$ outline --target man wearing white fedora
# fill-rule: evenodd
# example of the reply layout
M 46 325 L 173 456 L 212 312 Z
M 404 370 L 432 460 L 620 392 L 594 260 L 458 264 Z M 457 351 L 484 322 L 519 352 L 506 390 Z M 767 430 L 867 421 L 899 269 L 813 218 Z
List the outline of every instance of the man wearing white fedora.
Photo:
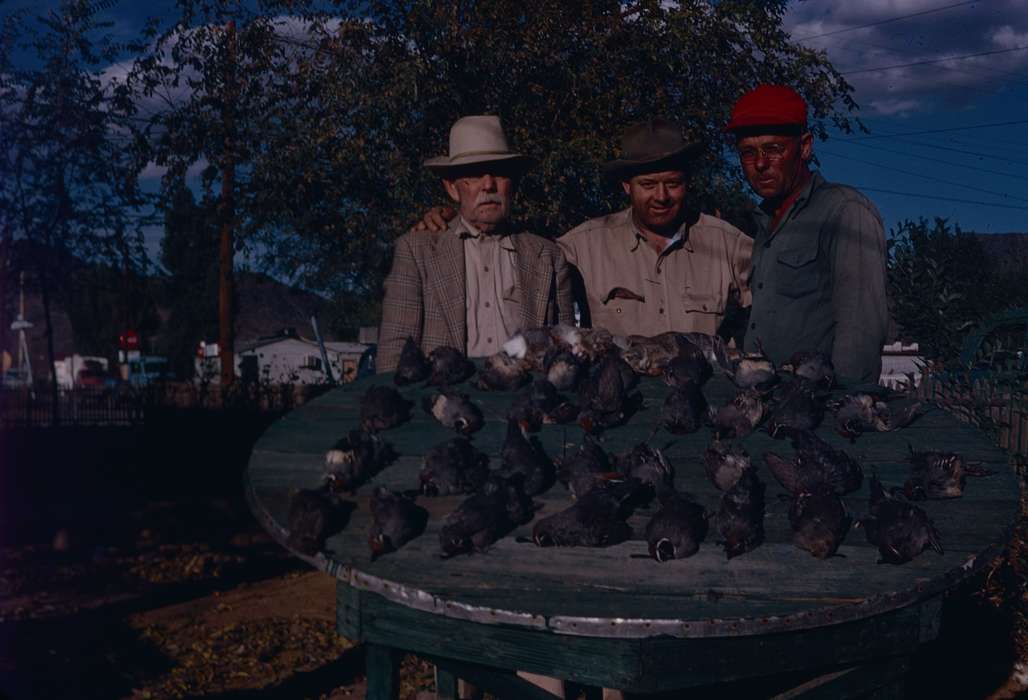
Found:
M 547 239 L 527 232 L 517 233 L 510 230 L 511 206 L 518 179 L 531 164 L 533 159 L 510 150 L 498 116 L 468 116 L 457 120 L 450 130 L 448 155 L 426 160 L 424 166 L 439 176 L 449 197 L 454 201 L 458 214 L 443 231 L 403 235 L 396 241 L 392 268 L 386 280 L 377 361 L 378 372 L 394 370 L 407 337 L 412 338 L 426 353 L 439 346 L 456 347 L 474 358 L 497 353 L 505 341 L 520 329 L 573 322 L 573 305 L 568 267 L 558 245 Z

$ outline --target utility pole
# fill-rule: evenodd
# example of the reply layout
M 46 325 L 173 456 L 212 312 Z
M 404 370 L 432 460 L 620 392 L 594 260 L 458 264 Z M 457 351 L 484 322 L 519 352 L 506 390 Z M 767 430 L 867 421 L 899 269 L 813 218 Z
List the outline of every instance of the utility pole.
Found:
M 233 151 L 235 91 L 235 65 L 236 51 L 235 20 L 229 20 L 226 30 L 227 50 L 223 89 L 224 93 L 223 126 L 225 133 L 224 148 L 222 157 L 221 224 L 219 244 L 219 329 L 220 383 L 223 388 L 231 385 L 235 379 L 233 311 L 233 274 L 234 252 L 233 232 L 234 206 L 233 198 L 234 190 L 235 161 Z

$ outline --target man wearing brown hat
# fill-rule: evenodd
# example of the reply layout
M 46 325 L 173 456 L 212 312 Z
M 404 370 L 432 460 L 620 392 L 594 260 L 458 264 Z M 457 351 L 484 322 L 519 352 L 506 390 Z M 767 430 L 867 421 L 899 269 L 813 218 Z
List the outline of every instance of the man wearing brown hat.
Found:
M 881 218 L 873 203 L 855 189 L 828 181 L 808 167 L 813 154 L 813 137 L 807 129 L 807 105 L 801 96 L 788 86 L 763 85 L 740 97 L 724 130 L 734 134 L 740 163 L 752 189 L 762 200 L 756 214 L 758 231 L 754 242 L 752 279 L 753 303 L 745 340 L 747 349 L 761 349 L 776 363 L 783 363 L 796 351 L 822 351 L 831 357 L 837 375 L 844 384 L 877 384 L 881 369 L 881 350 L 887 330 L 886 273 L 886 249 Z
M 386 280 L 377 361 L 378 372 L 394 370 L 407 337 L 411 337 L 426 353 L 439 346 L 457 347 L 473 358 L 497 353 L 508 338 L 520 329 L 573 321 L 573 314 L 569 270 L 559 247 L 550 240 L 528 233 L 513 233 L 509 227 L 512 201 L 518 177 L 531 165 L 531 158 L 510 151 L 499 118 L 492 116 L 472 116 L 460 118 L 451 128 L 448 155 L 427 160 L 424 166 L 441 177 L 446 192 L 456 204 L 459 215 L 442 231 L 403 235 L 396 241 L 392 268 Z
M 677 125 L 657 118 L 627 128 L 622 139 L 622 157 L 604 165 L 605 174 L 618 181 L 630 200 L 630 206 L 620 212 L 586 221 L 557 240 L 569 263 L 577 269 L 583 283 L 578 300 L 585 324 L 606 329 L 617 335 L 656 335 L 665 331 L 717 333 L 730 301 L 745 308 L 751 302 L 748 281 L 752 241 L 735 227 L 715 217 L 700 213 L 689 205 L 687 178 L 691 161 L 700 154 L 701 145 L 686 141 Z M 440 230 L 453 213 L 443 209 L 432 209 L 416 229 Z
M 584 303 L 592 326 L 605 328 L 617 335 L 654 335 L 668 331 L 716 334 L 731 300 L 745 307 L 751 303 L 748 282 L 752 241 L 732 225 L 689 207 L 687 176 L 691 161 L 701 153 L 701 144 L 686 141 L 677 125 L 657 118 L 629 127 L 623 135 L 621 157 L 604 165 L 606 174 L 620 183 L 631 204 L 620 212 L 586 221 L 557 240 L 569 262 L 578 269 L 584 284 Z

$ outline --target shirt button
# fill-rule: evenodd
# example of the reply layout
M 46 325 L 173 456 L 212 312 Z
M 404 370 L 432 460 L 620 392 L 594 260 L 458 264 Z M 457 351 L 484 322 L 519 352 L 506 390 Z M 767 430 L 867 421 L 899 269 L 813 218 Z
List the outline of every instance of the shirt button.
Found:
M 491 337 L 487 337 L 487 343 L 492 343 L 493 339 Z
M 750 325 L 750 329 L 753 330 L 755 329 L 755 322 L 752 322 Z
M 659 309 L 659 314 L 664 314 L 664 309 L 662 308 Z
M 485 272 L 489 272 L 489 268 L 488 266 L 484 266 L 484 270 Z
M 762 282 L 759 282 L 757 285 L 757 289 L 763 289 L 764 286 Z
M 616 308 L 616 313 L 622 313 L 622 309 L 619 307 Z
M 490 308 L 490 302 L 486 301 L 484 304 L 484 305 L 486 308 Z

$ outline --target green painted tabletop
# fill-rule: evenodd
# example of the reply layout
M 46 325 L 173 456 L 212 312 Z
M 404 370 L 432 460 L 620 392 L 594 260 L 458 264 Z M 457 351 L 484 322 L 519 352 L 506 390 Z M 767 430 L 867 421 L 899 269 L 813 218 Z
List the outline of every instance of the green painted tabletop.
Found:
M 427 614 L 520 626 L 566 634 L 615 637 L 705 637 L 759 634 L 816 627 L 866 618 L 934 597 L 988 564 L 1004 545 L 1018 512 L 1018 484 L 1003 452 L 984 434 L 933 406 L 911 426 L 894 433 L 865 434 L 852 443 L 835 434 L 830 414 L 817 433 L 861 461 L 868 476 L 874 468 L 886 486 L 900 484 L 908 477 L 907 448 L 953 450 L 995 471 L 993 476 L 969 479 L 961 499 L 921 502 L 940 532 L 945 555 L 928 551 L 905 565 L 877 564 L 879 554 L 859 529 L 851 530 L 836 557 L 821 561 L 792 545 L 783 492 L 760 458 L 767 449 L 791 456 L 790 444 L 757 432 L 742 441 L 767 485 L 766 542 L 757 549 L 727 561 L 713 528 L 695 557 L 662 563 L 644 557 L 648 549 L 641 536 L 609 548 L 542 548 L 514 541 L 532 530 L 530 522 L 482 553 L 441 560 L 438 536 L 439 525 L 464 497 L 418 498 L 431 515 L 426 532 L 400 550 L 371 562 L 367 541 L 370 492 L 378 484 L 399 490 L 415 489 L 423 453 L 454 435 L 417 407 L 410 422 L 382 434 L 402 456 L 356 492 L 357 507 L 344 531 L 328 539 L 325 553 L 303 558 L 355 588 L 370 591 Z M 317 487 L 322 481 L 324 452 L 358 422 L 360 396 L 371 384 L 392 384 L 392 375 L 380 375 L 342 386 L 295 410 L 274 424 L 255 445 L 246 476 L 247 494 L 255 514 L 274 537 L 285 545 L 289 497 L 295 489 Z M 701 456 L 712 439 L 709 429 L 682 437 L 659 431 L 650 443 L 664 449 L 674 468 L 676 485 L 714 512 L 720 495 L 705 477 Z M 628 424 L 604 433 L 602 445 L 610 452 L 626 449 L 649 436 L 668 388 L 658 379 L 644 378 L 640 386 L 646 403 Z M 491 455 L 495 467 L 505 431 L 505 415 L 514 393 L 478 391 L 463 385 L 486 414 L 486 427 L 474 436 L 475 446 Z M 539 436 L 550 457 L 577 449 L 584 435 L 579 427 L 547 425 Z M 568 492 L 558 484 L 536 499 L 538 519 L 570 504 Z M 734 387 L 717 376 L 703 390 L 713 405 L 725 404 L 734 394 Z M 855 518 L 867 512 L 867 478 L 861 490 L 844 498 Z M 401 393 L 417 402 L 432 389 L 406 387 Z M 652 509 L 633 516 L 632 526 L 640 534 Z

